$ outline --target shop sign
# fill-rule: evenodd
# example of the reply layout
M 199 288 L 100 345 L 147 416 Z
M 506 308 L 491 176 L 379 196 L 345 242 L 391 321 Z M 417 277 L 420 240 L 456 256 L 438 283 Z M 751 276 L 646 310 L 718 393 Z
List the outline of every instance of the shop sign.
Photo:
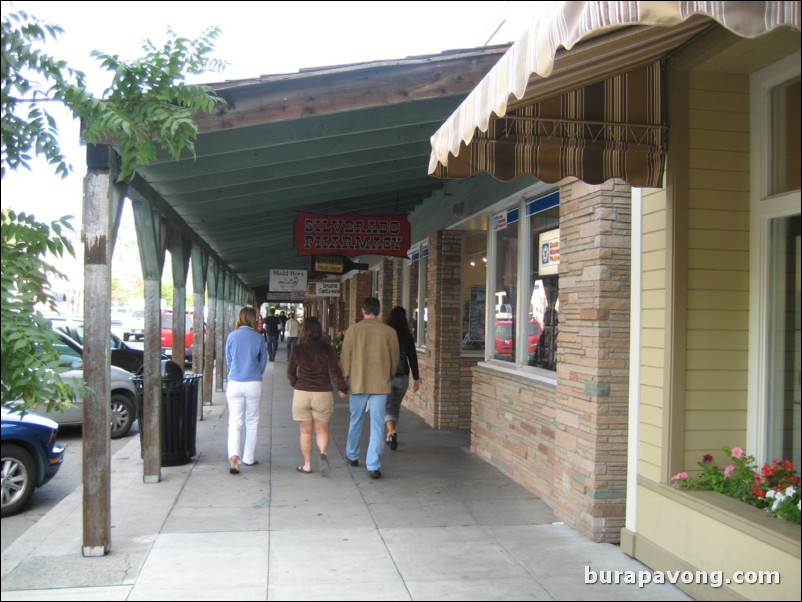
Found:
M 269 292 L 307 292 L 307 270 L 276 269 L 271 269 L 269 277 Z
M 541 233 L 539 237 L 539 242 L 540 256 L 538 273 L 540 276 L 558 274 L 560 259 L 560 228 Z
M 319 282 L 315 284 L 315 295 L 319 296 L 332 297 L 339 297 L 341 292 L 341 284 L 338 282 Z
M 354 213 L 342 215 L 324 215 L 298 211 L 294 225 L 294 244 L 299 256 L 323 254 L 353 256 L 373 254 L 405 257 L 410 245 L 410 225 L 406 214 L 379 216 L 368 216 Z

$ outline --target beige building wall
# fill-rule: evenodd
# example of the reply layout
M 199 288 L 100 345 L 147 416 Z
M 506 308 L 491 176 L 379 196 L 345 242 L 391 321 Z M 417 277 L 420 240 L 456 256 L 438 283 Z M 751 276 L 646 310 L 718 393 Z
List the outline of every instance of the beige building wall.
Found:
M 677 491 L 670 486 L 670 475 L 683 470 L 694 471 L 705 453 L 712 453 L 722 466 L 722 447 L 746 446 L 750 253 L 750 116 L 748 75 L 699 71 L 671 74 L 672 152 L 668 167 L 666 191 L 643 191 L 642 238 L 638 471 L 636 533 L 622 533 L 622 548 L 654 570 L 706 571 L 725 580 L 719 586 L 689 584 L 680 586 L 696 599 L 800 599 L 800 527 L 771 518 L 763 511 L 717 493 Z M 767 571 L 780 576 L 781 584 L 759 585 L 735 582 L 740 571 Z
M 688 106 L 689 110 L 688 135 L 687 252 L 687 312 L 684 468 L 694 469 L 705 453 L 712 453 L 721 461 L 720 447 L 745 446 L 748 360 L 749 244 L 749 79 L 747 75 L 693 72 L 689 74 Z

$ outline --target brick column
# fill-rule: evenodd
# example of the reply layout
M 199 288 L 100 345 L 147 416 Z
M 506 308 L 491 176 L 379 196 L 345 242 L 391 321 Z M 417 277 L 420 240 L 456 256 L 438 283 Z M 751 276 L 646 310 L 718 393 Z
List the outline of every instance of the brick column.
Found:
M 392 306 L 403 305 L 402 293 L 403 285 L 403 279 L 404 259 L 396 257 L 391 259 L 392 280 L 391 284 L 392 290 Z M 409 313 L 409 307 L 405 307 Z
M 358 275 L 350 280 L 350 305 L 348 309 L 349 313 L 349 326 L 354 324 L 362 319 L 361 308 L 365 298 L 372 296 L 372 274 L 368 271 L 358 272 Z
M 461 416 L 470 415 L 462 405 L 470 406 L 470 398 L 462 399 L 460 395 L 461 315 L 462 247 L 463 232 L 458 230 L 432 232 L 429 238 L 429 255 L 427 281 L 428 301 L 428 334 L 429 365 L 431 373 L 432 414 L 430 418 L 433 427 L 447 429 L 470 428 L 470 420 L 461 420 Z
M 557 368 L 558 378 L 555 421 L 556 436 L 554 486 L 554 506 L 565 520 L 596 541 L 618 541 L 624 522 L 626 483 L 629 356 L 629 332 L 631 197 L 629 186 L 613 179 L 598 187 L 576 182 L 561 187 L 560 218 L 560 307 Z
M 378 296 L 381 306 L 381 318 L 383 322 L 388 318 L 391 310 L 394 305 L 393 298 L 393 263 L 391 258 L 384 258 L 379 265 L 379 275 L 378 279 L 379 283 L 378 287 L 379 289 Z

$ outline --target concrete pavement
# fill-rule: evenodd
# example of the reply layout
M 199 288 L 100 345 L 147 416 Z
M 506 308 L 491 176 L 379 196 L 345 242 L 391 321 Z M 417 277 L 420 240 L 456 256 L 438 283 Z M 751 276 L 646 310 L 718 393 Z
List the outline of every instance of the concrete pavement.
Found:
M 402 409 L 398 452 L 385 450 L 381 480 L 370 480 L 363 463 L 368 427 L 359 468 L 348 467 L 343 456 L 348 423 L 348 400 L 336 400 L 329 453 L 332 469 L 328 479 L 318 474 L 317 453 L 313 454 L 314 475 L 301 475 L 294 470 L 302 462 L 282 347 L 265 372 L 256 466 L 242 468 L 241 475 L 229 475 L 226 448 L 227 413 L 224 394 L 216 391 L 213 405 L 204 407 L 204 420 L 198 423 L 197 458 L 188 465 L 162 468 L 162 482 L 144 485 L 138 436 L 112 457 L 112 553 L 100 558 L 82 558 L 82 491 L 79 487 L 2 553 L 2 600 L 690 600 L 672 585 L 585 584 L 585 571 L 649 571 L 614 545 L 593 543 L 558 521 L 545 503 L 469 451 L 469 433 L 433 430 L 414 414 Z

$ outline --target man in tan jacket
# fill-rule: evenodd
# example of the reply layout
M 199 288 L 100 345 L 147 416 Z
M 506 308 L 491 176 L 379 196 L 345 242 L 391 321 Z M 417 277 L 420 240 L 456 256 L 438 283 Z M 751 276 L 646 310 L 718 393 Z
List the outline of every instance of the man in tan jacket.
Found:
M 370 436 L 366 459 L 366 467 L 371 478 L 381 478 L 381 459 L 384 449 L 384 419 L 386 399 L 391 390 L 391 384 L 399 362 L 400 355 L 398 339 L 394 329 L 384 324 L 380 318 L 380 301 L 373 297 L 369 297 L 364 300 L 362 307 L 363 320 L 350 327 L 346 332 L 340 359 L 342 369 L 350 389 L 350 422 L 346 450 L 347 461 L 352 466 L 358 466 L 363 419 L 367 407 L 370 417 Z

